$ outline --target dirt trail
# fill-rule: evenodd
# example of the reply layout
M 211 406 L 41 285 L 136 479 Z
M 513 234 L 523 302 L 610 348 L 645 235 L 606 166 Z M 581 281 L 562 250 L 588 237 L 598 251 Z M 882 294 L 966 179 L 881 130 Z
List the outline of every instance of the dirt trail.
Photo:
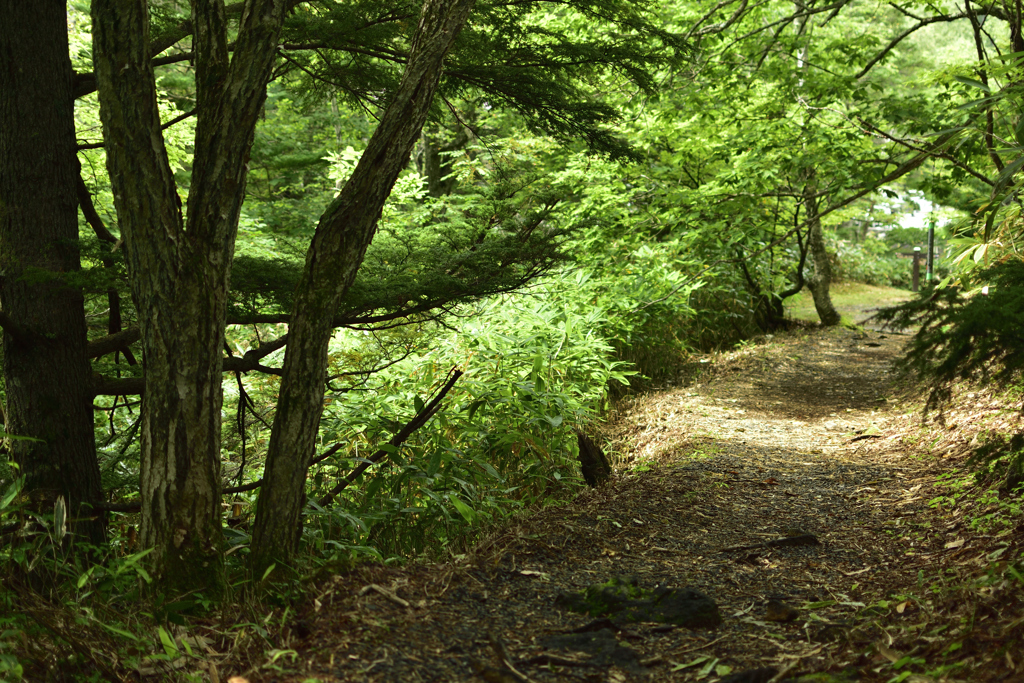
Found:
M 897 673 L 885 648 L 864 648 L 875 635 L 858 633 L 872 604 L 915 583 L 918 570 L 931 568 L 945 548 L 941 534 L 909 540 L 895 532 L 905 521 L 927 513 L 927 478 L 921 464 L 878 447 L 890 416 L 890 363 L 903 343 L 900 337 L 838 329 L 790 333 L 727 356 L 696 385 L 640 397 L 622 408 L 607 433 L 616 456 L 633 469 L 601 489 L 588 491 L 567 507 L 544 510 L 484 542 L 462 563 L 395 569 L 370 566 L 326 582 L 291 638 L 280 646 L 297 650 L 301 675 L 277 675 L 280 681 L 662 681 L 768 681 L 772 674 L 734 675 L 761 666 L 784 671 L 788 677 L 817 672 L 845 672 L 848 677 L 813 680 L 889 681 Z M 677 628 L 655 623 L 613 624 L 555 607 L 557 596 L 613 577 L 631 577 L 640 588 L 690 587 L 716 600 L 724 622 L 715 629 Z M 615 658 L 553 648 L 550 636 L 586 628 L 592 633 L 610 627 Z M 810 534 L 817 544 L 772 545 L 767 542 Z M 502 666 L 497 653 L 504 646 L 515 673 Z M 249 680 L 276 680 L 265 672 L 250 672 Z

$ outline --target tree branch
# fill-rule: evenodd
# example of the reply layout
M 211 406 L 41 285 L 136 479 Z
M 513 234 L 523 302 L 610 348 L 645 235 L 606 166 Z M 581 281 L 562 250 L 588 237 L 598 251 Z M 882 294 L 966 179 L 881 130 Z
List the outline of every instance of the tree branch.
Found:
M 149 49 L 150 56 L 154 59 L 154 65 L 159 63 L 156 59 L 158 55 L 192 34 L 193 30 L 193 24 L 191 18 L 182 21 L 178 25 L 151 39 Z M 96 91 L 97 84 L 94 72 L 75 73 L 73 80 L 73 96 L 77 99 Z M 224 7 L 227 15 L 241 15 L 246 3 L 241 1 Z M 291 0 L 287 12 L 306 1 L 305 0 Z M 171 63 L 165 57 L 163 63 Z
M 94 383 L 92 387 L 92 392 L 93 396 L 105 395 L 109 396 L 136 395 L 141 395 L 144 393 L 145 383 L 144 377 L 135 377 L 111 379 L 101 375 L 94 375 Z
M 936 23 L 956 21 L 968 17 L 965 13 L 954 15 L 948 15 L 932 17 L 925 19 L 919 19 L 917 24 L 907 29 L 896 37 L 884 48 L 871 59 L 854 77 L 854 79 L 859 79 L 863 77 L 878 63 L 882 60 L 905 39 L 912 34 L 925 26 Z
M 448 380 L 435 397 L 398 433 L 387 443 L 396 449 L 414 432 L 421 427 L 439 410 L 441 402 L 464 372 L 458 369 L 453 369 Z M 337 495 L 351 484 L 372 464 L 377 463 L 387 455 L 388 451 L 382 448 L 364 461 L 345 477 L 329 492 L 318 500 L 318 505 L 325 507 L 329 506 Z
M 160 126 L 160 130 L 164 130 L 190 117 L 195 115 L 196 111 L 197 110 L 193 109 L 169 120 Z M 76 145 L 76 150 L 79 151 L 95 149 L 100 149 L 105 146 L 105 142 L 97 142 L 95 143 L 83 143 Z
M 86 352 L 87 358 L 97 358 L 107 354 L 126 349 L 129 345 L 138 341 L 141 337 L 141 332 L 139 326 L 134 326 L 114 334 L 108 335 L 92 341 L 88 343 Z
M 81 174 L 81 167 L 79 163 L 79 172 L 76 178 L 76 190 L 80 209 L 86 221 L 93 230 L 97 238 L 111 244 L 117 244 L 117 237 L 112 234 L 103 222 L 96 209 L 92 200 L 92 196 L 87 187 Z

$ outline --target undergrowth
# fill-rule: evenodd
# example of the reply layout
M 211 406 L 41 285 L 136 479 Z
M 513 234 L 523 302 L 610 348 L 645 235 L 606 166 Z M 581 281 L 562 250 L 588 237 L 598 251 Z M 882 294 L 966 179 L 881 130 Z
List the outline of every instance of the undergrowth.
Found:
M 941 551 L 930 553 L 933 562 L 918 571 L 914 585 L 895 587 L 863 612 L 849 637 L 862 651 L 862 662 L 887 682 L 977 680 L 984 674 L 1019 670 L 1024 642 L 1024 513 L 1024 486 L 1008 487 L 1007 477 L 1023 451 L 1020 389 L 1011 378 L 1000 387 L 984 381 L 985 372 L 949 375 L 937 401 L 934 386 L 909 373 L 904 375 L 903 417 L 897 420 L 894 446 L 921 460 L 933 475 L 923 492 L 931 509 L 901 533 L 910 544 L 928 537 L 941 541 Z M 1001 372 L 1000 368 L 989 368 L 990 374 Z

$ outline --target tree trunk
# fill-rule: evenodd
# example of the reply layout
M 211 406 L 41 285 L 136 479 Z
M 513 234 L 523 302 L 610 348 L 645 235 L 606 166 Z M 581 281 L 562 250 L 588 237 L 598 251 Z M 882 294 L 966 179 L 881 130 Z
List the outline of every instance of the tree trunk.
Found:
M 94 443 L 90 365 L 86 356 L 86 330 L 83 295 L 63 277 L 79 269 L 74 113 L 65 3 L 52 1 L 31 3 L 20 0 L 0 0 L 0 181 L 0 308 L 13 324 L 3 336 L 3 365 L 7 401 L 5 430 L 11 434 L 34 437 L 43 441 L 12 441 L 11 450 L 27 479 L 27 487 L 36 502 L 51 509 L 58 495 L 68 502 L 70 530 L 82 539 L 100 544 L 104 534 L 104 522 L 82 505 L 99 501 L 102 493 Z
M 150 564 L 158 586 L 168 592 L 200 590 L 207 597 L 217 598 L 224 590 L 220 496 L 220 453 L 223 349 L 228 279 L 238 219 L 245 188 L 248 154 L 270 75 L 285 10 L 283 0 L 255 0 L 246 4 L 230 61 L 224 4 L 213 0 L 192 0 L 197 94 L 197 125 L 187 224 L 183 222 L 178 195 L 161 134 L 154 76 L 149 53 L 149 21 L 146 0 L 94 0 L 92 7 L 95 63 L 108 163 L 133 295 L 139 316 L 146 367 L 141 429 L 142 463 L 140 481 L 142 501 L 141 545 L 155 548 Z
M 274 562 L 290 560 L 298 547 L 306 474 L 313 451 L 323 405 L 328 345 L 333 331 L 332 320 L 343 294 L 351 285 L 376 228 L 383 207 L 420 134 L 440 78 L 443 62 L 472 8 L 474 0 L 425 0 L 403 78 L 350 179 L 320 219 L 297 291 L 281 385 L 253 533 L 251 563 L 257 576 Z
M 814 267 L 814 276 L 806 283 L 812 294 L 816 310 L 823 326 L 834 326 L 840 323 L 841 317 L 832 304 L 829 291 L 832 275 L 828 252 L 825 246 L 821 222 L 819 217 L 817 199 L 813 196 L 815 187 L 813 183 L 809 183 L 807 187 L 807 195 L 805 201 L 808 219 L 808 239 Z
M 469 141 L 469 136 L 464 128 L 457 121 L 458 128 L 457 132 L 450 135 L 451 139 L 443 142 L 443 129 L 439 126 L 435 125 L 424 131 L 421 139 L 422 155 L 421 172 L 427 181 L 427 188 L 429 196 L 436 198 L 451 194 L 455 190 L 456 180 L 453 174 L 455 164 L 450 153 L 463 148 Z

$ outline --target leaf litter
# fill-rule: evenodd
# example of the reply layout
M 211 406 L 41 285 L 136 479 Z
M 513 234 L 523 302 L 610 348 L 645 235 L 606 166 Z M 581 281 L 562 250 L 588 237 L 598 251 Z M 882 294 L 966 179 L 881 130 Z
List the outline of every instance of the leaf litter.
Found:
M 369 565 L 324 579 L 279 636 L 278 648 L 296 653 L 290 667 L 268 666 L 258 647 L 233 663 L 247 681 L 517 681 L 695 681 L 749 683 L 784 680 L 825 681 L 1024 681 L 1024 622 L 1020 584 L 978 581 L 1000 548 L 1009 560 L 1024 547 L 1021 527 L 985 537 L 930 503 L 938 494 L 936 479 L 948 464 L 930 449 L 910 448 L 919 418 L 901 412 L 891 368 L 906 338 L 875 331 L 800 329 L 715 358 L 697 382 L 623 400 L 602 433 L 620 473 L 605 486 L 584 491 L 570 505 L 539 510 L 505 525 L 466 554 L 446 563 L 391 567 Z M 724 620 L 717 628 L 684 628 L 662 623 L 625 623 L 558 608 L 559 596 L 621 578 L 644 590 L 693 589 L 715 600 Z

